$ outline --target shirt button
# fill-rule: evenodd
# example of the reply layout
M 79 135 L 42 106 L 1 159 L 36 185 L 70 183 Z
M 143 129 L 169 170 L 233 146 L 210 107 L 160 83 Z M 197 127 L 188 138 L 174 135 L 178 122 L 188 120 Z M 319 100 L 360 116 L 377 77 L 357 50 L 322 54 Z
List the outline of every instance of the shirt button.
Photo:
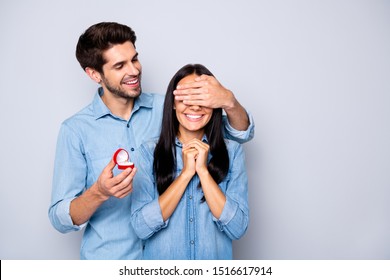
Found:
M 189 221 L 192 222 L 193 222 L 193 218 L 190 218 Z
M 192 195 L 191 196 L 190 194 L 189 199 L 192 199 Z
M 136 149 L 132 148 L 131 147 L 131 151 L 134 151 Z
M 192 246 L 195 242 L 193 241 L 195 240 L 192 240 L 190 242 Z

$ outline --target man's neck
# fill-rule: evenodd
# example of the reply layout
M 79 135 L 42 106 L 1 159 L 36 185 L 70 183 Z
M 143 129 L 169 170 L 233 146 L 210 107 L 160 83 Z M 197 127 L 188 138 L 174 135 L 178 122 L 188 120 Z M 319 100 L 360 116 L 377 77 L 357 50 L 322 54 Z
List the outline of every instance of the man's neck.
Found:
M 119 97 L 115 96 L 110 93 L 104 93 L 102 97 L 101 96 L 102 100 L 106 106 L 110 109 L 111 113 L 126 120 L 129 120 L 134 104 L 134 98 L 127 98 Z

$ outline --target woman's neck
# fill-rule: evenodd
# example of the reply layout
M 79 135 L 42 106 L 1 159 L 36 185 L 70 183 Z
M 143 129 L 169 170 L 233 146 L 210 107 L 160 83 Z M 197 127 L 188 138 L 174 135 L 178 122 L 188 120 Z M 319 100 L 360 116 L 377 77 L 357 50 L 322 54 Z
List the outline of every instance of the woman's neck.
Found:
M 196 138 L 200 140 L 201 140 L 204 134 L 204 129 L 196 131 L 188 131 L 182 130 L 179 126 L 179 131 L 177 136 L 181 143 L 184 144 L 193 139 Z

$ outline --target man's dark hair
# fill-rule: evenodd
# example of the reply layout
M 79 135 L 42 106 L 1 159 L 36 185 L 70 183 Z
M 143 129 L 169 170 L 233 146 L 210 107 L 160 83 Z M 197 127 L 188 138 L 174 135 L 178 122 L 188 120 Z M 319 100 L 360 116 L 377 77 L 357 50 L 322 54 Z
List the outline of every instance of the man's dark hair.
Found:
M 130 27 L 114 22 L 101 22 L 90 27 L 80 36 L 76 48 L 76 57 L 84 71 L 88 67 L 95 69 L 95 70 L 102 74 L 102 67 L 106 62 L 103 57 L 103 52 L 116 44 L 122 44 L 128 41 L 132 43 L 135 47 L 136 36 L 134 31 Z

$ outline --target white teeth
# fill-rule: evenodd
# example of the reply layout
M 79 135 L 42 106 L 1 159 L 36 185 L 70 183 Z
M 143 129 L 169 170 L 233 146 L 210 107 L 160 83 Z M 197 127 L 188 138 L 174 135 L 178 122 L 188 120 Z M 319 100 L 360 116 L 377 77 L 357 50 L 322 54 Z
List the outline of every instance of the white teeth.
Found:
M 202 117 L 201 115 L 185 115 L 189 118 L 194 119 L 198 119 Z
M 132 84 L 136 84 L 138 81 L 138 79 L 135 80 L 127 81 L 126 80 L 125 84 L 132 85 Z

